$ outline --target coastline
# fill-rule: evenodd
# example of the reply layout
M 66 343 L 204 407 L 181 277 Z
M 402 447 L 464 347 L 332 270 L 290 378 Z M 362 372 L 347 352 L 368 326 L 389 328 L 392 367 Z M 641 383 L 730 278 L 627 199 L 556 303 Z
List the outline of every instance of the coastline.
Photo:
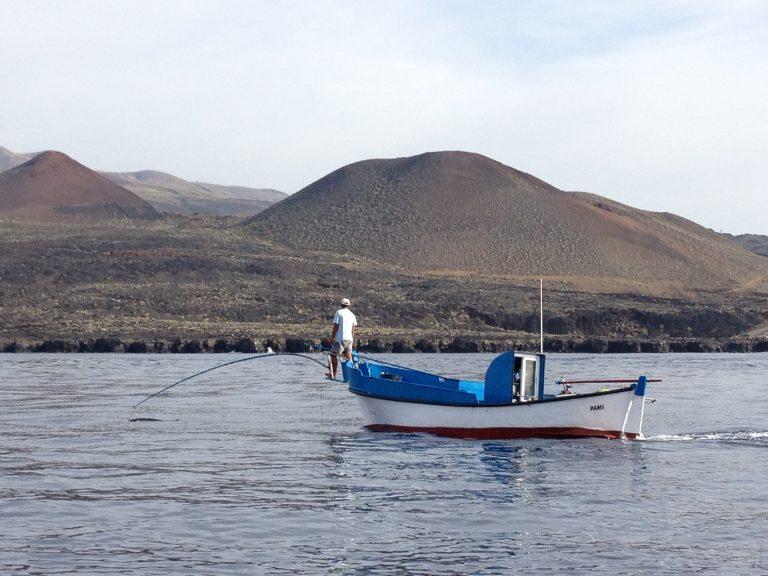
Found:
M 320 339 L 284 337 L 277 336 L 264 338 L 230 338 L 188 339 L 176 338 L 153 340 L 110 338 L 29 340 L 0 341 L 0 353 L 109 353 L 148 354 L 255 353 L 263 352 L 270 348 L 277 352 L 305 353 L 322 351 L 324 341 Z M 768 338 L 709 339 L 679 338 L 648 340 L 552 337 L 545 338 L 544 351 L 551 353 L 733 353 L 768 352 Z M 498 353 L 509 350 L 537 350 L 540 344 L 537 337 L 504 340 L 455 337 L 451 338 L 422 338 L 415 340 L 396 338 L 371 338 L 358 340 L 355 347 L 362 353 Z

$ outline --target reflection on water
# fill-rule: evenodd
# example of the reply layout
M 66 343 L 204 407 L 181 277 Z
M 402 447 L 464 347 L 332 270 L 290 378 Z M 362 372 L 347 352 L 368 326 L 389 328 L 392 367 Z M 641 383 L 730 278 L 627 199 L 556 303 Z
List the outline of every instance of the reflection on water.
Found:
M 4 411 L 0 427 L 0 574 L 227 574 L 292 573 L 389 574 L 503 574 L 515 571 L 615 574 L 744 573 L 768 573 L 764 539 L 767 412 L 761 396 L 768 355 L 741 356 L 549 356 L 551 376 L 650 375 L 666 380 L 651 393 L 659 400 L 646 408 L 645 441 L 571 440 L 468 441 L 413 434 L 375 434 L 361 428 L 355 398 L 340 385 L 328 384 L 314 368 L 277 357 L 266 363 L 243 364 L 204 376 L 134 410 L 128 408 L 149 392 L 220 361 L 213 356 L 4 355 L 0 367 Z M 491 356 L 414 355 L 397 358 L 399 362 L 465 377 L 481 376 Z M 731 383 L 740 393 L 712 396 L 702 393 L 699 382 Z

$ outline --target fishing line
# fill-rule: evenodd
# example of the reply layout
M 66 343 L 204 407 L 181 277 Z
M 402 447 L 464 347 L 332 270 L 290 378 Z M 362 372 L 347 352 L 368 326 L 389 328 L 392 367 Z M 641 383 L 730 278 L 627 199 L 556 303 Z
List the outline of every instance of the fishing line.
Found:
M 316 358 L 305 354 L 284 352 L 282 353 L 270 352 L 235 360 L 218 365 L 212 367 L 184 378 L 165 387 L 133 405 L 134 409 L 142 404 L 160 395 L 174 387 L 204 374 L 224 367 L 243 362 L 271 357 L 282 356 L 290 356 L 302 358 L 309 360 L 318 364 L 324 368 L 328 366 Z M 357 357 L 371 360 L 394 367 L 406 369 L 410 368 L 382 360 L 363 355 L 358 354 Z M 339 356 L 341 355 L 326 349 L 322 349 L 320 353 L 324 352 L 332 356 Z
M 182 379 L 172 384 L 145 398 L 133 406 L 134 409 L 147 401 L 158 396 L 176 386 L 197 377 L 207 373 L 233 364 L 270 357 L 283 356 L 291 356 L 303 358 L 319 364 L 325 368 L 325 365 L 320 360 L 304 354 L 294 353 L 277 353 L 271 352 L 232 361 L 215 366 L 202 371 Z

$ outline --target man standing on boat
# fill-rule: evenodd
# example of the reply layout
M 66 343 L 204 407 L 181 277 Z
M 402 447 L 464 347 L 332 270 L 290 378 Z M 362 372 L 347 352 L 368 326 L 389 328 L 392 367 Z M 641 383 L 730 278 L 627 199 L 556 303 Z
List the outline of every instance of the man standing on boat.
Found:
M 331 357 L 331 368 L 327 376 L 332 379 L 336 379 L 338 371 L 338 360 L 340 355 L 345 360 L 352 360 L 352 355 L 353 345 L 357 330 L 357 322 L 356 317 L 349 308 L 351 304 L 349 299 L 343 298 L 341 301 L 341 308 L 336 311 L 333 321 L 333 326 L 331 338 L 332 342 Z

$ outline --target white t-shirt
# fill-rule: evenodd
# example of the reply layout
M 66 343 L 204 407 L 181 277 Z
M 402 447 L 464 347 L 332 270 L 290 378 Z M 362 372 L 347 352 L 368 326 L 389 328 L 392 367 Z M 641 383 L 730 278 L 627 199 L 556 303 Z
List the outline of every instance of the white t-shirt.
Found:
M 347 308 L 342 308 L 336 311 L 333 321 L 333 323 L 339 325 L 335 340 L 340 342 L 344 340 L 353 340 L 352 332 L 352 328 L 358 324 L 355 315 Z

